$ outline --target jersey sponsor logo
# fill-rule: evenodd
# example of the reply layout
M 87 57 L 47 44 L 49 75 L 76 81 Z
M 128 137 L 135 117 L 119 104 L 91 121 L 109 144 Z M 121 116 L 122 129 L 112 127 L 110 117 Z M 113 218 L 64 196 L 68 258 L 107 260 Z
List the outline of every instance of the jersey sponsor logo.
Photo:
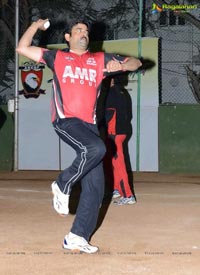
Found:
M 96 66 L 96 61 L 94 57 L 89 57 L 86 62 L 88 66 L 89 65 Z
M 65 58 L 66 60 L 73 61 L 74 59 L 74 58 L 70 56 L 66 56 Z
M 89 86 L 96 86 L 96 78 L 97 74 L 96 70 L 92 69 L 91 69 L 76 67 L 73 70 L 71 66 L 67 65 L 68 66 L 65 66 L 62 78 L 62 82 L 65 83 L 66 83 L 68 78 L 69 78 L 71 83 L 77 84 L 77 82 L 81 84 L 82 85 L 88 83 Z
M 39 94 L 45 94 L 45 90 L 41 89 L 40 88 L 42 82 L 43 74 L 43 69 L 46 67 L 42 64 L 37 64 L 33 62 L 29 61 L 31 62 L 26 62 L 21 66 L 19 68 L 21 71 L 21 80 L 23 87 L 23 89 L 18 92 L 20 96 L 21 95 L 24 95 L 25 98 L 37 98 L 41 95 Z

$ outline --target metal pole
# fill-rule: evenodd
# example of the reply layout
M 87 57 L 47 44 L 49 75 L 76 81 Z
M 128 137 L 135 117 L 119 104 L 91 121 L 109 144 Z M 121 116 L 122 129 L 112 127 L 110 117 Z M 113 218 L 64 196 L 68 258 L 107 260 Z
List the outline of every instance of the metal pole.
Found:
M 15 101 L 14 108 L 14 171 L 17 171 L 18 169 L 18 99 L 19 99 L 18 95 L 18 91 L 19 83 L 18 76 L 19 60 L 18 55 L 15 51 L 15 98 L 14 103 Z M 19 0 L 16 0 L 15 9 L 15 48 L 16 48 L 18 43 L 19 37 Z
M 141 74 L 140 72 L 136 75 L 138 76 L 137 95 L 137 127 L 136 146 L 136 171 L 138 172 L 140 169 L 140 106 L 141 102 L 140 102 L 141 84 Z M 142 33 L 143 7 L 143 0 L 140 0 L 139 7 L 139 22 L 138 41 L 138 58 L 140 58 L 142 53 Z

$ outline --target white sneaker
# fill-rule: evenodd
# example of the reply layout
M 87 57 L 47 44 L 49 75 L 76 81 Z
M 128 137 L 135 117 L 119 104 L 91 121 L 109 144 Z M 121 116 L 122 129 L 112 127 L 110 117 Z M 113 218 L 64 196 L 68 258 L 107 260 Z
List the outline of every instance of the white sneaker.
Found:
M 67 195 L 61 192 L 56 182 L 54 181 L 51 185 L 53 196 L 54 194 L 53 201 L 53 206 L 57 213 L 58 213 L 63 216 L 66 216 L 69 212 L 69 206 L 68 208 L 69 200 L 69 195 Z
M 123 197 L 120 199 L 112 202 L 115 204 L 118 205 L 129 205 L 137 203 L 136 202 L 136 198 L 133 196 L 129 197 Z
M 121 195 L 117 189 L 115 190 L 114 190 L 112 195 L 112 199 L 115 199 L 121 197 Z
M 71 232 L 69 234 L 65 236 L 63 243 L 63 248 L 71 250 L 75 252 L 82 252 L 92 254 L 90 253 L 95 253 L 99 250 L 98 247 L 93 246 L 88 243 L 84 238 L 77 235 Z

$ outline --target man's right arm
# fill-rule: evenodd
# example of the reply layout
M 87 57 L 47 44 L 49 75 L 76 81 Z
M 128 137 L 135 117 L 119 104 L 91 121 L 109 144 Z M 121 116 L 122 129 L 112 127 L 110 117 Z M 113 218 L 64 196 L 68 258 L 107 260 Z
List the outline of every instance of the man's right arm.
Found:
M 40 47 L 35 46 L 31 46 L 33 38 L 36 33 L 39 29 L 45 31 L 44 24 L 44 23 L 49 20 L 47 19 L 44 20 L 40 19 L 37 21 L 32 23 L 23 35 L 19 41 L 16 51 L 17 53 L 33 60 L 34 61 L 39 62 L 41 58 L 42 51 Z

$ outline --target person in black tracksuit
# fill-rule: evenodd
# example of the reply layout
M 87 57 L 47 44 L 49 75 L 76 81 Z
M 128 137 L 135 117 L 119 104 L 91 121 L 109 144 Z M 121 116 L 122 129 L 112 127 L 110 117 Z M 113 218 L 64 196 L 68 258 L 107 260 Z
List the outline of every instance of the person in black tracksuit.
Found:
M 136 202 L 135 197 L 130 187 L 128 174 L 125 161 L 124 150 L 124 143 L 130 133 L 131 125 L 131 119 L 132 117 L 130 103 L 130 97 L 127 91 L 123 86 L 124 75 L 119 75 L 111 78 L 110 87 L 106 98 L 105 109 L 105 117 L 107 129 L 108 140 L 107 144 L 108 156 L 111 156 L 112 165 L 113 169 L 113 198 L 121 198 L 113 201 L 116 204 L 121 205 L 128 204 L 132 204 Z

